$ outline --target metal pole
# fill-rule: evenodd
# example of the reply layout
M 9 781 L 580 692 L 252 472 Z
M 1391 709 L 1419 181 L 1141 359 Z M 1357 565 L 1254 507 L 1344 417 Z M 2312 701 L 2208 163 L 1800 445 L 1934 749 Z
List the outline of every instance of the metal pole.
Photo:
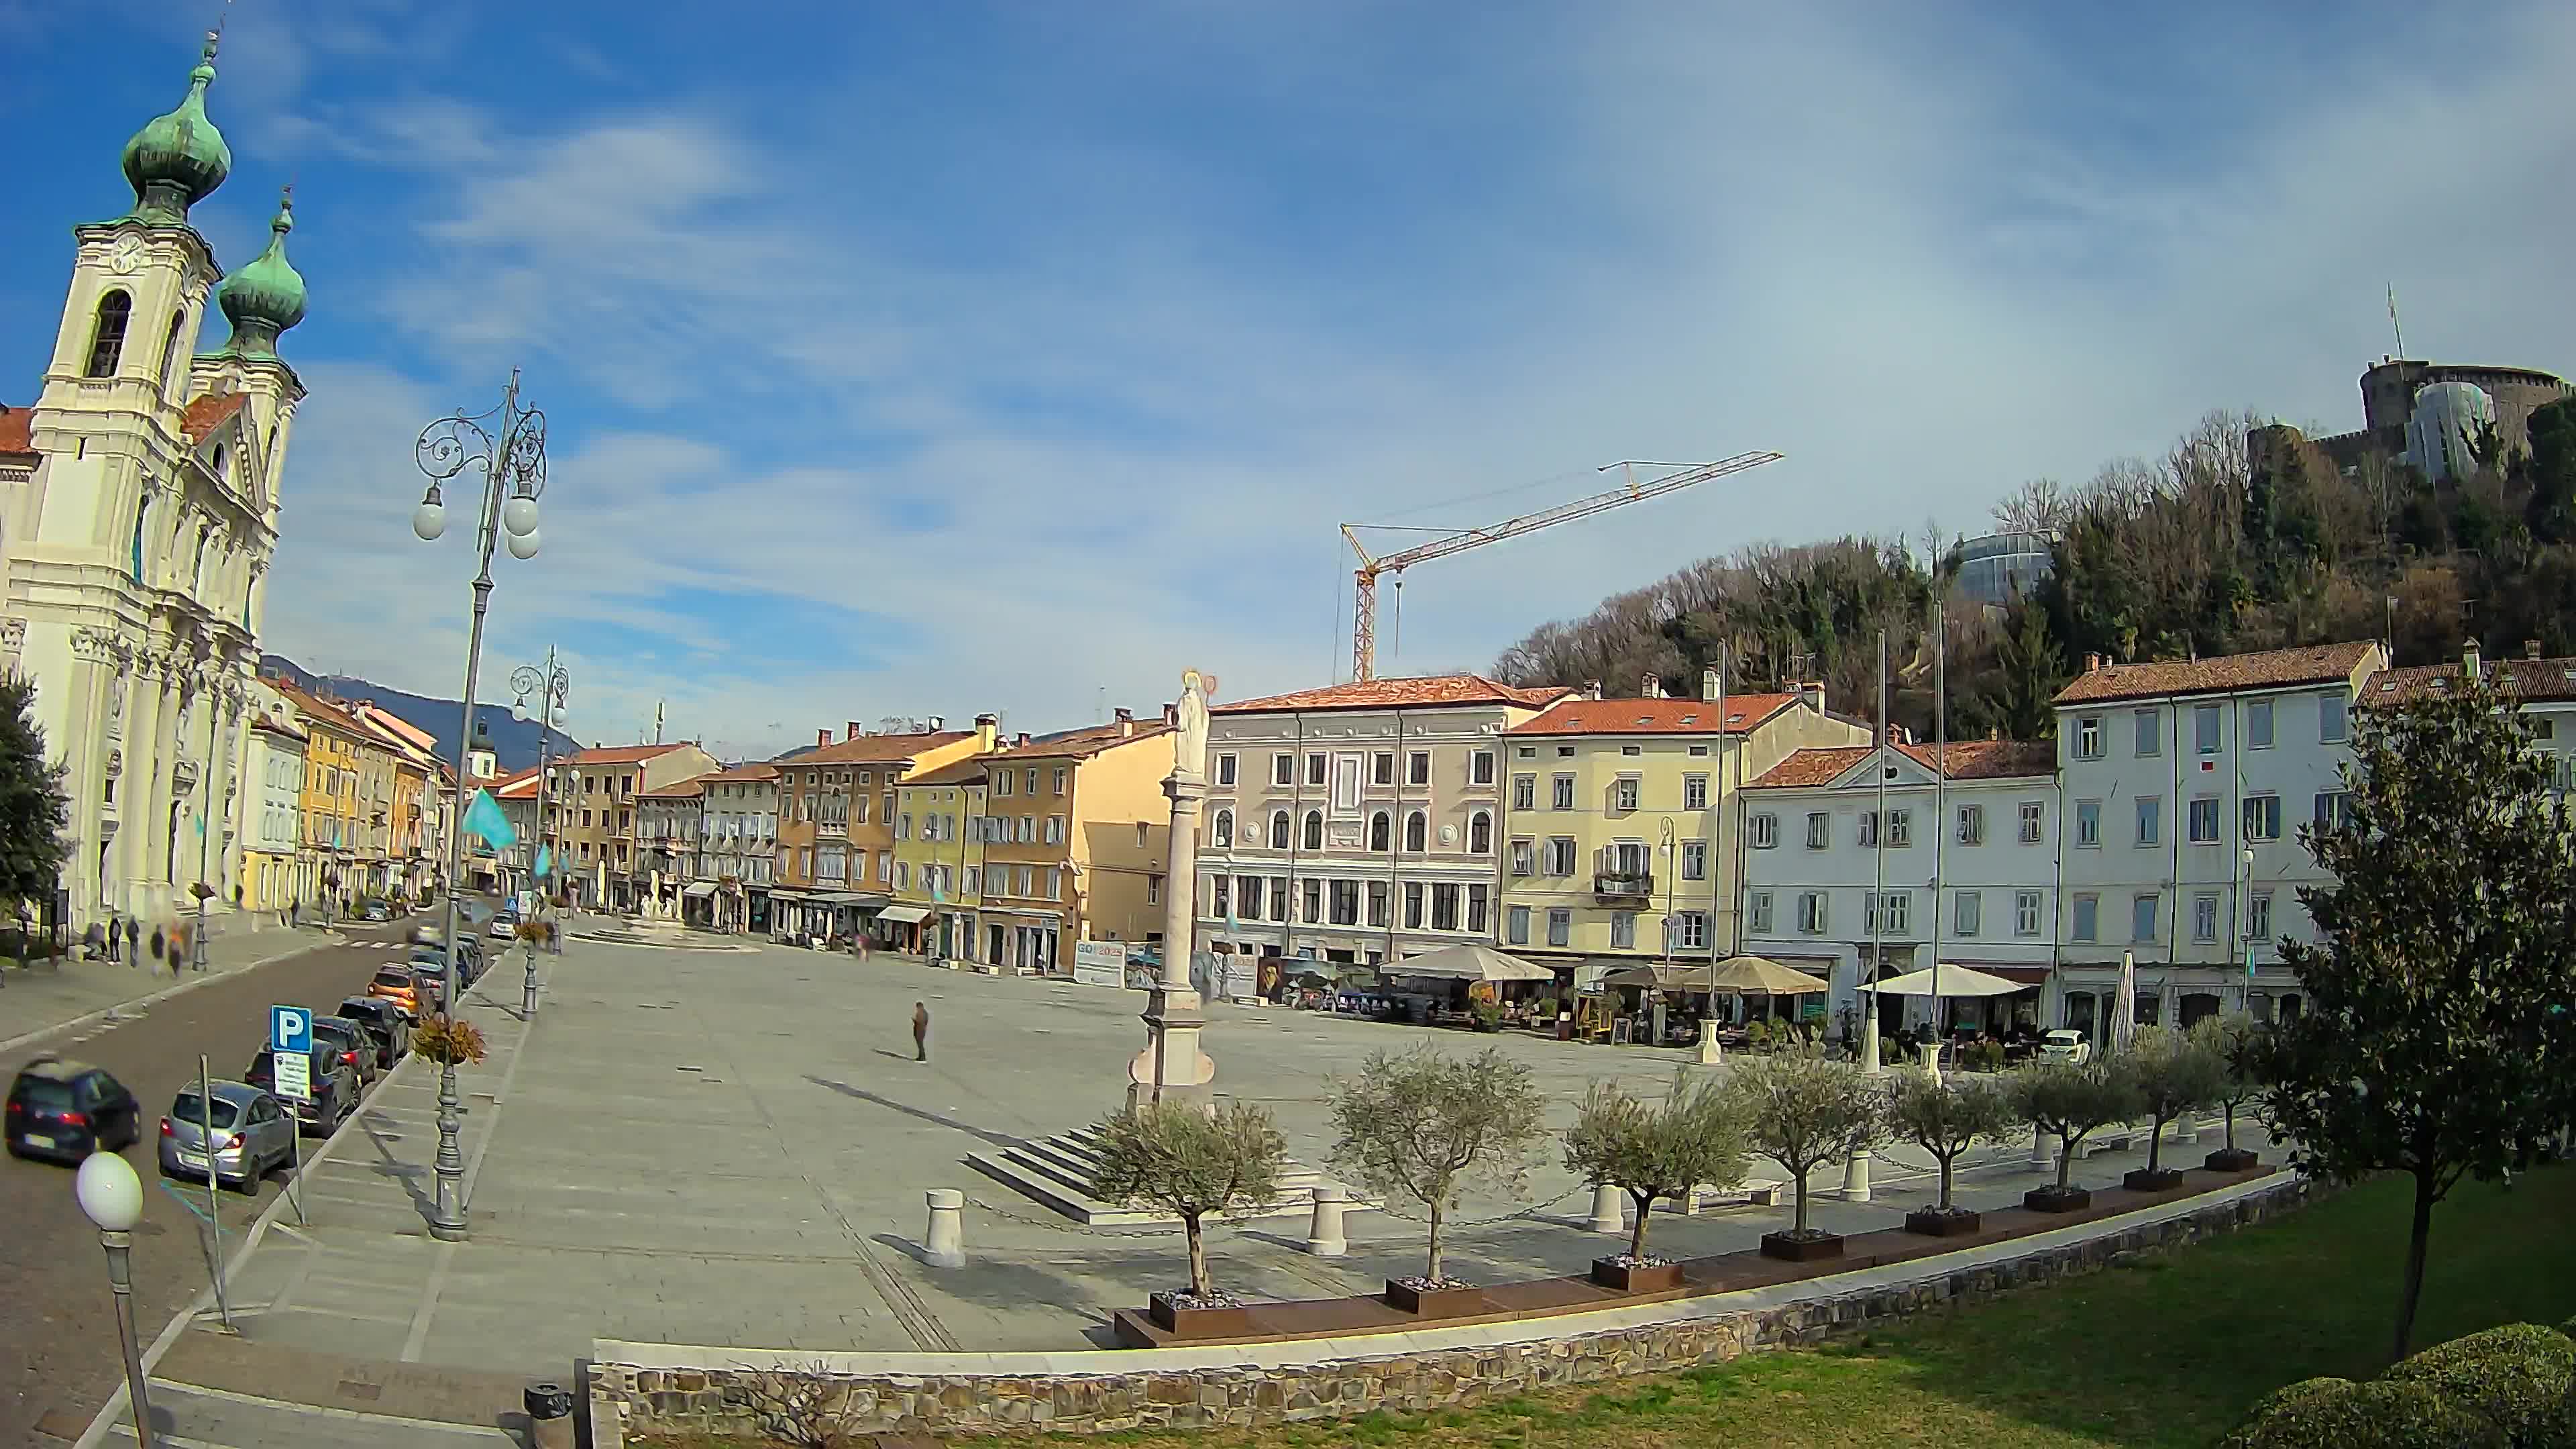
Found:
M 1935 774 L 1936 805 L 1933 826 L 1934 864 L 1931 932 L 1932 956 L 1931 1000 L 1934 1028 L 1937 1035 L 1933 1068 L 1937 1075 L 1941 1047 L 1951 1034 L 1941 1006 L 1941 932 L 1944 883 L 1942 878 L 1943 856 L 1947 827 L 1946 782 L 1949 766 L 1947 751 L 1945 682 L 1946 640 L 1946 607 L 1936 595 L 1935 660 L 1936 769 Z
M 151 1449 L 154 1442 L 147 1386 L 133 1315 L 129 1258 L 130 1232 L 103 1230 L 100 1235 L 107 1259 L 129 1395 L 129 1407 L 138 1449 Z
M 213 1248 L 208 1265 L 224 1331 L 233 1332 L 224 1277 L 216 1140 L 213 1133 L 211 1106 L 211 1079 L 208 1058 L 201 1053 L 199 1082 L 201 1142 L 207 1169 L 207 1215 Z M 245 1133 L 245 1168 L 250 1163 Z
M 1881 966 L 1880 919 L 1884 893 L 1885 804 L 1886 752 L 1893 740 L 1889 722 L 1888 637 L 1884 627 L 1878 632 L 1877 717 L 1877 809 L 1873 834 L 1876 892 L 1869 913 L 1870 957 L 1862 977 L 1863 1039 L 1863 1066 L 1874 1073 L 1880 1066 L 1878 1015 L 1875 984 Z

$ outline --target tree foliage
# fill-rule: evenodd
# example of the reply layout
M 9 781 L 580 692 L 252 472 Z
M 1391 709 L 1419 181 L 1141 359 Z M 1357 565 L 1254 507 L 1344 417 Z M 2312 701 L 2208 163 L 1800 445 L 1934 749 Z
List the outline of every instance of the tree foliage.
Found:
M 1771 1055 L 1738 1057 L 1731 1078 L 1755 1151 L 1779 1164 L 1792 1183 L 1795 1206 L 1793 1234 L 1810 1233 L 1808 1175 L 1825 1164 L 1877 1146 L 1890 1138 L 1887 1090 L 1857 1064 L 1833 1060 L 1817 1047 L 1800 1045 Z
M 1650 1104 L 1615 1082 L 1594 1082 L 1579 1108 L 1576 1121 L 1563 1137 L 1564 1166 L 1584 1181 L 1621 1188 L 1631 1199 L 1635 1210 L 1630 1255 L 1644 1258 L 1651 1204 L 1659 1197 L 1682 1195 L 1701 1185 L 1726 1187 L 1743 1180 L 1747 1159 L 1745 1126 L 1735 1097 L 1715 1078 L 1692 1080 L 1685 1069 L 1677 1069 L 1671 1089 L 1660 1103 Z
M 25 901 L 48 899 L 56 888 L 71 848 L 64 834 L 68 819 L 61 766 L 49 763 L 42 731 L 34 718 L 35 687 L 27 677 L 0 675 L 0 900 Z
M 1465 1187 L 1476 1181 L 1514 1191 L 1522 1184 L 1544 1133 L 1544 1102 L 1531 1071 L 1493 1047 L 1467 1058 L 1447 1056 L 1426 1044 L 1400 1057 L 1373 1052 L 1356 1077 L 1333 1082 L 1329 1108 L 1339 1136 L 1331 1160 L 1358 1183 L 1383 1197 L 1405 1196 L 1424 1204 L 1430 1216 L 1426 1280 L 1443 1283 L 1443 1226 Z
M 2264 1063 L 2269 1041 L 2268 1029 L 2246 1014 L 2234 1013 L 2204 1018 L 2190 1029 L 2195 1041 L 2217 1066 L 2214 1089 L 2208 1101 L 2223 1111 L 2226 1149 L 2236 1151 L 2236 1120 L 2239 1110 L 2259 1096 L 2266 1080 Z
M 1203 1223 L 1206 1216 L 1258 1212 L 1277 1202 L 1287 1146 L 1266 1107 L 1230 1100 L 1212 1111 L 1193 1103 L 1142 1104 L 1124 1109 L 1104 1123 L 1094 1178 L 1094 1194 L 1107 1201 L 1153 1207 L 1181 1218 L 1187 1236 L 1192 1295 L 1204 1299 L 1214 1296 L 1205 1254 Z
M 1900 1071 L 1888 1107 L 1888 1125 L 1893 1137 L 1921 1148 L 1936 1159 L 1939 1169 L 1937 1210 L 1951 1212 L 1956 1159 L 1981 1142 L 2001 1141 L 2021 1122 L 2008 1090 L 2000 1083 L 1988 1078 L 1940 1078 L 1923 1071 Z
M 2142 1109 L 2152 1122 L 2147 1170 L 2153 1172 L 2161 1167 L 2160 1151 L 2165 1126 L 2182 1115 L 2215 1101 L 2227 1076 L 2227 1066 L 2198 1036 L 2163 1027 L 2140 1028 L 2129 1051 L 2126 1063 Z
M 2062 1191 L 2070 1186 L 2072 1164 L 2086 1138 L 2104 1126 L 2128 1119 L 2140 1109 L 2140 1095 L 2123 1058 L 2113 1057 L 2078 1063 L 2043 1061 L 2028 1063 L 2013 1073 L 2012 1097 L 2017 1117 L 2061 1138 L 2055 1185 Z
M 2576 1039 L 2576 819 L 2550 789 L 2550 765 L 2518 709 L 2479 682 L 2357 714 L 2347 816 L 2303 830 L 2303 841 L 2332 884 L 2301 889 L 2318 942 L 2285 941 L 2282 954 L 2307 991 L 2307 1012 L 2277 1032 L 2263 1107 L 2304 1171 L 2337 1182 L 2389 1170 L 2412 1175 L 2417 1190 L 2392 1358 L 2406 1356 L 2434 1209 L 2464 1176 L 2490 1180 L 2526 1163 L 2568 1119 Z

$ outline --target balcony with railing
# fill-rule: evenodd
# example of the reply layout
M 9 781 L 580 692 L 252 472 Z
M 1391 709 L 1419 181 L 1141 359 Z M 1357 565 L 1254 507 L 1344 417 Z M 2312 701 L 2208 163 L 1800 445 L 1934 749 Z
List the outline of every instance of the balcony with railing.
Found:
M 1605 900 L 1640 901 L 1652 897 L 1655 887 L 1650 857 L 1642 846 L 1622 847 L 1613 846 L 1596 852 L 1594 871 L 1595 897 Z

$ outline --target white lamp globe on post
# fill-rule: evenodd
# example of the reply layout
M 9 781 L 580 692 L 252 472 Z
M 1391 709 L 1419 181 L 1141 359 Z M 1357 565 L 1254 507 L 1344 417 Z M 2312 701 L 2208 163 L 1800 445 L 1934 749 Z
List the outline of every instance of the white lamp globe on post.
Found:
M 535 497 L 522 494 L 512 496 L 502 505 L 501 520 L 505 532 L 514 537 L 532 534 L 537 530 L 539 522 L 538 502 Z
M 523 534 L 507 534 L 505 546 L 512 557 L 523 561 L 534 558 L 538 554 L 540 545 L 540 534 L 535 528 Z
M 416 536 L 423 541 L 434 541 L 443 535 L 445 524 L 443 501 L 437 486 L 433 483 L 415 510 L 412 523 Z
M 132 1310 L 129 1253 L 131 1231 L 141 1220 L 144 1199 L 143 1186 L 131 1165 L 115 1153 L 94 1152 L 79 1167 L 74 1187 L 81 1210 L 98 1228 L 108 1260 L 118 1328 L 125 1366 L 133 1431 L 141 1449 L 151 1449 L 153 1441 L 149 1403 Z

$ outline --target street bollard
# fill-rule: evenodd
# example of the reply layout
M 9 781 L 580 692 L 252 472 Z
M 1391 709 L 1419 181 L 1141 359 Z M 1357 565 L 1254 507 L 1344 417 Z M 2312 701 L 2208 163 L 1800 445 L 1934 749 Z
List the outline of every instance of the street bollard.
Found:
M 2173 1124 L 2172 1142 L 2182 1145 L 2196 1145 L 2199 1138 L 2199 1124 L 2197 1112 L 2188 1110 L 2176 1116 Z
M 570 1390 L 553 1381 L 536 1381 L 523 1390 L 523 1406 L 530 1420 L 530 1442 L 534 1449 L 573 1449 L 575 1422 L 573 1415 L 574 1397 Z
M 963 1192 L 955 1189 L 934 1189 L 926 1193 L 929 1215 L 925 1244 L 925 1261 L 934 1267 L 961 1268 L 966 1264 L 962 1241 L 962 1220 Z
M 2055 1153 L 2049 1141 L 2050 1134 L 2035 1125 L 2028 1161 L 2032 1170 L 2051 1171 L 2055 1164 Z
M 1872 1201 L 1870 1174 L 1872 1153 L 1865 1149 L 1850 1155 L 1846 1160 L 1844 1182 L 1840 1195 L 1842 1200 L 1856 1202 Z
M 1699 1042 L 1699 1062 L 1706 1065 L 1717 1065 L 1722 1063 L 1722 1051 L 1714 1021 L 1704 1023 Z
M 1344 1226 L 1344 1215 L 1350 1206 L 1348 1189 L 1338 1185 L 1320 1184 L 1313 1189 L 1313 1213 L 1304 1251 L 1314 1256 L 1339 1257 L 1347 1254 L 1348 1248 Z
M 1624 1234 L 1627 1229 L 1623 1190 L 1611 1184 L 1600 1184 L 1595 1187 L 1593 1202 L 1587 1226 L 1590 1231 L 1614 1235 Z

